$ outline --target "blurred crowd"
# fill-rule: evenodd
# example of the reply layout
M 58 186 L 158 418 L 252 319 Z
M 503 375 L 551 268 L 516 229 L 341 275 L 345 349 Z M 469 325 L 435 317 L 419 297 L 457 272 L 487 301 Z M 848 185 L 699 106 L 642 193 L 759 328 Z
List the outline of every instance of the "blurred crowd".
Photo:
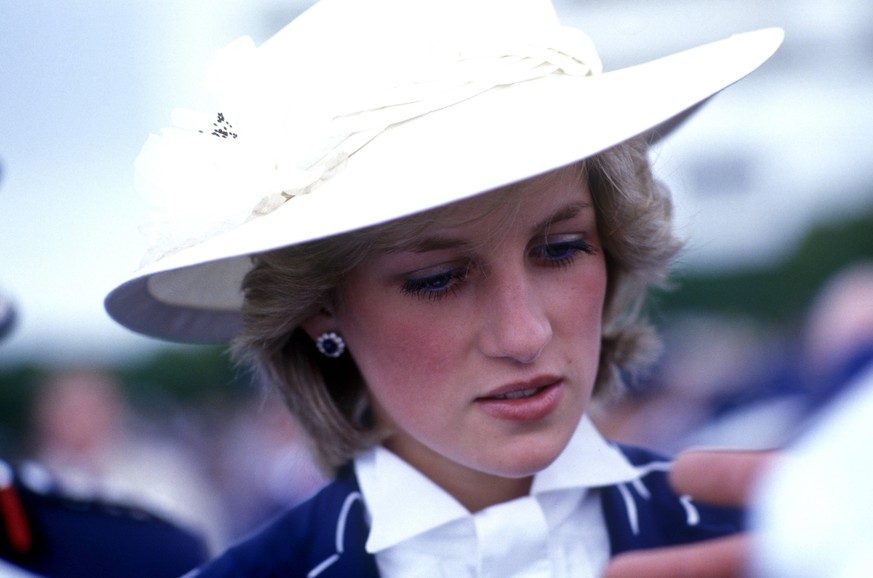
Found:
M 674 319 L 664 331 L 666 346 L 664 355 L 654 374 L 628 397 L 599 409 L 597 416 L 601 428 L 615 440 L 644 445 L 670 454 L 694 446 L 757 449 L 781 447 L 795 438 L 811 419 L 873 362 L 873 261 L 854 263 L 832 276 L 820 289 L 803 317 L 790 326 L 773 327 L 751 318 L 710 315 L 689 315 Z
M 33 404 L 21 454 L 20 474 L 36 487 L 50 479 L 70 495 L 132 504 L 163 516 L 203 536 L 213 553 L 255 528 L 280 509 L 301 501 L 325 482 L 307 450 L 303 436 L 276 393 L 253 387 L 245 401 L 225 402 L 183 411 L 179 408 L 145 412 L 129 401 L 118 378 L 105 368 L 88 367 L 59 371 L 43 383 Z M 809 418 L 837 394 L 873 357 L 873 263 L 858 263 L 829 279 L 798 326 L 771 328 L 753 320 L 692 314 L 673 320 L 663 331 L 666 342 L 664 358 L 649 379 L 633 386 L 627 397 L 599 405 L 593 410 L 595 420 L 608 436 L 625 443 L 642 445 L 670 454 L 693 445 L 756 449 L 778 447 L 795 438 Z
M 35 486 L 51 483 L 68 495 L 81 499 L 97 499 L 136 506 L 161 516 L 204 537 L 211 551 L 217 552 L 261 523 L 278 510 L 302 500 L 324 481 L 310 457 L 296 425 L 276 395 L 268 391 L 252 391 L 251 399 L 234 406 L 208 404 L 199 410 L 170 409 L 163 415 L 140 410 L 126 398 L 121 382 L 106 369 L 89 367 L 60 371 L 43 382 L 33 405 L 23 462 L 16 465 L 27 482 Z

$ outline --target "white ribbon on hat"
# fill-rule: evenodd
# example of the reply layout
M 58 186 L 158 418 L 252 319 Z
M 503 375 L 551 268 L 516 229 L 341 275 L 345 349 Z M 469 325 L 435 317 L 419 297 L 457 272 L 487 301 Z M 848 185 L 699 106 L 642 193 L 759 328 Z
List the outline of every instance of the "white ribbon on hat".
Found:
M 293 109 L 295 100 L 287 82 L 276 82 L 281 70 L 269 69 L 250 38 L 240 39 L 218 53 L 209 83 L 223 107 L 220 117 L 191 111 L 174 111 L 174 125 L 149 138 L 136 161 L 139 188 L 158 210 L 155 222 L 145 230 L 153 245 L 145 261 L 152 261 L 216 235 L 275 209 L 291 198 L 310 193 L 342 169 L 349 158 L 390 127 L 454 105 L 496 88 L 559 74 L 586 76 L 601 72 L 601 62 L 589 37 L 576 29 L 557 27 L 541 42 L 514 42 L 468 48 L 441 67 L 432 67 L 391 86 L 379 88 L 354 97 L 354 102 L 344 102 L 341 113 Z M 295 90 L 304 91 L 313 87 L 300 86 Z

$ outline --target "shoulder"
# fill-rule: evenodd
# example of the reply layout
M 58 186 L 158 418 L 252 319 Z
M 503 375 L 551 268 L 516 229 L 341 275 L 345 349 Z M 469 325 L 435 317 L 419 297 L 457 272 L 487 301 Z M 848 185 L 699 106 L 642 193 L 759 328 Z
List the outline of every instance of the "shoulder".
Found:
M 149 511 L 120 503 L 94 499 L 73 498 L 52 486 L 25 482 L 6 462 L 0 462 L 0 515 L 3 523 L 0 532 L 0 557 L 18 566 L 40 574 L 56 575 L 59 571 L 72 578 L 82 576 L 175 577 L 200 563 L 206 558 L 206 546 L 201 537 Z
M 277 516 L 250 536 L 233 546 L 213 561 L 187 576 L 202 578 L 220 578 L 242 576 L 254 578 L 312 576 L 375 576 L 375 562 L 363 549 L 368 532 L 361 495 L 353 477 L 345 476 L 328 484 L 307 501 Z
M 613 553 L 634 549 L 694 542 L 738 532 L 742 529 L 744 513 L 737 509 L 711 507 L 693 502 L 689 497 L 677 495 L 669 485 L 668 474 L 671 464 L 671 459 L 651 451 L 633 446 L 617 445 L 623 454 L 639 473 L 639 478 L 630 482 L 607 487 L 603 493 L 603 503 L 613 549 Z

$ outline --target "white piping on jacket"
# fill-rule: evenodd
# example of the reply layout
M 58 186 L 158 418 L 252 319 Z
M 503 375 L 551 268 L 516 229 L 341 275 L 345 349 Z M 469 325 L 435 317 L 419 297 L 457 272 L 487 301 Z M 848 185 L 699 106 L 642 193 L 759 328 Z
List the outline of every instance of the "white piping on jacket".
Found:
M 695 526 L 699 524 L 700 520 L 699 512 L 693 502 L 691 496 L 687 495 L 682 495 L 679 499 L 686 513 L 686 523 L 690 526 Z
M 338 517 L 335 538 L 335 542 L 336 552 L 320 563 L 307 574 L 307 578 L 314 578 L 318 576 L 338 560 L 344 549 L 344 536 L 347 519 L 351 508 L 355 501 L 362 500 L 362 496 L 360 492 L 351 492 L 345 499 Z
M 617 487 L 624 501 L 629 522 L 633 535 L 639 535 L 639 525 L 638 514 L 636 504 L 626 484 L 617 484 Z
M 649 474 L 656 471 L 668 472 L 672 464 L 670 461 L 654 461 L 647 464 L 635 466 L 636 471 L 639 473 L 639 477 L 627 483 L 623 483 L 616 485 L 619 491 L 625 504 L 628 521 L 631 530 L 634 535 L 639 535 L 639 516 L 637 506 L 633 496 L 628 486 L 630 484 L 642 498 L 647 500 L 651 498 L 651 493 L 645 484 L 642 479 Z M 692 513 L 697 515 L 697 511 L 690 504 L 682 501 L 683 506 L 686 510 L 689 525 L 695 525 L 699 520 L 698 516 L 692 524 Z

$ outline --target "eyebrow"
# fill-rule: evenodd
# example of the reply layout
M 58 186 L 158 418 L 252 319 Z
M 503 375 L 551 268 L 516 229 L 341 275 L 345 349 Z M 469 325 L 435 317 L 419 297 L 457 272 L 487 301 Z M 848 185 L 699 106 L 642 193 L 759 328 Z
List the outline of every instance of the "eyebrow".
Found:
M 446 236 L 433 235 L 414 238 L 392 250 L 394 251 L 409 251 L 421 253 L 451 249 L 463 249 L 476 245 L 468 240 Z M 573 219 L 585 210 L 592 208 L 592 203 L 582 201 L 569 204 L 560 208 L 532 227 L 532 231 L 539 232 L 547 232 L 550 227 L 556 224 Z
M 539 223 L 534 227 L 534 231 L 547 231 L 550 226 L 573 219 L 583 211 L 592 208 L 592 203 L 581 201 L 563 207 Z
M 433 251 L 471 247 L 473 244 L 468 241 L 461 239 L 449 237 L 433 236 L 428 236 L 410 240 L 408 243 L 405 243 L 395 249 L 398 251 L 408 251 L 422 253 Z

